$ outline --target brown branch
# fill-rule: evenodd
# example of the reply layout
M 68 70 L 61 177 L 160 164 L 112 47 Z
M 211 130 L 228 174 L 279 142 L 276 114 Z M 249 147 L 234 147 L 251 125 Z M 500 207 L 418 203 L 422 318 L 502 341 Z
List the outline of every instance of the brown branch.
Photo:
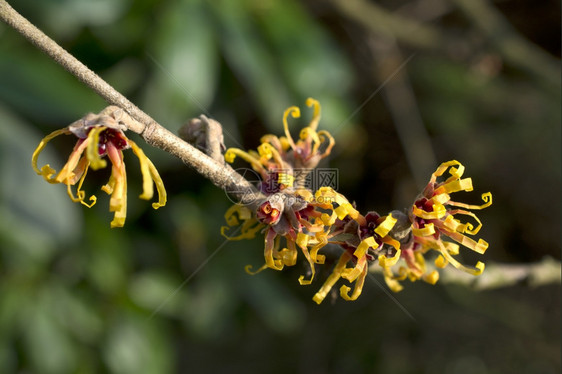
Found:
M 131 117 L 123 121 L 129 130 L 141 135 L 148 144 L 161 149 L 177 157 L 220 188 L 231 194 L 244 205 L 254 203 L 259 193 L 250 183 L 232 169 L 214 160 L 173 134 L 136 106 L 95 73 L 56 43 L 16 11 L 4 0 L 0 0 L 0 19 L 17 31 L 69 72 L 93 90 L 110 104 L 120 107 Z
M 471 275 L 455 269 L 450 269 L 450 271 L 443 272 L 440 282 L 447 284 L 457 284 L 468 285 L 478 290 L 486 290 L 512 286 L 518 284 L 524 284 L 535 287 L 552 284 L 560 284 L 561 280 L 561 265 L 559 261 L 549 257 L 546 257 L 539 262 L 527 264 L 511 264 L 493 263 L 487 264 L 486 269 L 482 275 L 475 277 Z
M 523 285 L 531 287 L 535 287 L 551 285 L 560 285 L 561 281 L 561 265 L 560 261 L 550 257 L 545 257 L 541 261 L 534 263 L 517 264 L 495 263 L 493 262 L 487 263 L 484 272 L 477 277 L 450 266 L 444 269 L 440 270 L 439 284 L 450 284 L 463 286 L 478 290 L 489 290 L 510 287 L 518 285 Z M 382 268 L 379 266 L 371 266 L 369 270 L 373 273 L 382 273 Z M 432 265 L 427 263 L 429 269 L 433 269 Z

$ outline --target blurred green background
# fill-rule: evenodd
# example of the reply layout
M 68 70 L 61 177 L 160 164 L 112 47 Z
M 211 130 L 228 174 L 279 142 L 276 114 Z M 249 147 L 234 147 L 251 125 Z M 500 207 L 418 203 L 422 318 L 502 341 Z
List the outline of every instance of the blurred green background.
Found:
M 129 206 L 125 228 L 109 229 L 108 197 L 96 190 L 108 177 L 103 171 L 88 176 L 86 189 L 99 195 L 98 204 L 90 210 L 70 201 L 63 186 L 47 184 L 32 171 L 29 158 L 43 136 L 105 106 L 104 102 L 6 25 L 0 26 L 0 373 L 375 373 L 560 373 L 560 280 L 539 286 L 529 280 L 482 290 L 453 282 L 405 284 L 405 290 L 389 297 L 380 273 L 369 279 L 358 302 L 326 301 L 320 307 L 310 300 L 322 282 L 320 278 L 310 287 L 298 287 L 297 278 L 307 267 L 304 263 L 282 272 L 267 271 L 252 277 L 242 267 L 263 264 L 263 241 L 225 242 L 220 233 L 224 212 L 231 203 L 223 192 L 161 150 L 143 146 L 163 177 L 170 198 L 167 206 L 157 211 L 138 198 L 141 177 L 134 157 L 128 156 Z M 455 159 L 464 162 L 476 188 L 466 199 L 476 203 L 480 192 L 492 191 L 495 204 L 479 214 L 485 225 L 480 234 L 491 246 L 483 258 L 462 252 L 467 263 L 532 264 L 550 258 L 560 262 L 560 5 L 559 1 L 503 0 L 402 0 L 398 1 L 194 0 L 11 0 L 16 9 L 167 128 L 175 132 L 186 120 L 204 114 L 217 119 L 224 127 L 226 145 L 256 148 L 263 133 L 281 134 L 282 110 L 291 105 L 301 106 L 306 121 L 305 99 L 311 96 L 321 101 L 323 112 L 321 127 L 334 133 L 337 143 L 331 158 L 321 166 L 339 169 L 339 189 L 364 212 L 406 208 L 440 162 Z M 55 140 L 41 156 L 40 164 L 62 165 L 72 146 L 71 140 Z

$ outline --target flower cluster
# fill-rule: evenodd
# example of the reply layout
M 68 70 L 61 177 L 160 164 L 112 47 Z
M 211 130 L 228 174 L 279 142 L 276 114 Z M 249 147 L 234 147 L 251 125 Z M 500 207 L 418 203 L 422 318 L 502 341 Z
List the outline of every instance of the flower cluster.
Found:
M 396 211 L 382 216 L 373 211 L 363 215 L 342 195 L 329 186 L 319 186 L 314 190 L 307 188 L 305 181 L 308 172 L 317 166 L 320 160 L 329 155 L 335 143 L 333 137 L 326 131 L 317 131 L 321 113 L 320 104 L 310 97 L 305 104 L 314 109 L 311 123 L 302 129 L 297 142 L 291 137 L 287 120 L 289 115 L 296 119 L 301 115 L 298 107 L 290 107 L 284 112 L 283 121 L 285 136 L 265 135 L 256 151 L 245 151 L 235 148 L 228 149 L 223 157 L 231 164 L 237 156 L 243 159 L 261 176 L 260 189 L 263 197 L 252 206 L 232 205 L 225 214 L 227 225 L 222 227 L 221 233 L 230 240 L 251 239 L 261 232 L 264 236 L 264 250 L 265 264 L 253 273 L 250 265 L 245 268 L 248 273 L 255 274 L 267 268 L 281 270 L 286 266 L 295 266 L 300 251 L 309 266 L 308 277 L 302 274 L 298 280 L 301 285 L 311 284 L 316 273 L 316 267 L 327 264 L 327 256 L 324 252 L 328 245 L 340 247 L 340 253 L 330 274 L 312 299 L 320 305 L 340 279 L 349 282 L 340 286 L 340 296 L 346 300 L 356 300 L 361 293 L 370 266 L 377 264 L 382 268 L 387 283 L 394 292 L 402 288 L 399 282 L 407 277 L 412 281 L 420 279 L 432 284 L 438 281 L 438 271 L 426 269 L 424 256 L 431 248 L 441 253 L 434 263 L 440 268 L 449 264 L 478 276 L 484 268 L 480 261 L 474 269 L 465 267 L 452 257 L 459 252 L 459 245 L 441 239 L 446 237 L 481 254 L 488 246 L 482 239 L 476 242 L 465 235 L 476 235 L 482 224 L 470 210 L 485 208 L 491 204 L 491 193 L 481 195 L 486 204 L 477 206 L 450 201 L 449 193 L 472 190 L 471 178 L 461 179 L 464 168 L 457 160 L 442 164 L 432 176 L 428 185 L 407 213 Z M 462 223 L 457 219 L 458 215 L 468 215 L 478 222 L 476 229 L 471 223 Z M 450 177 L 441 183 L 436 182 L 448 169 Z M 399 266 L 396 274 L 393 269 Z M 399 261 L 406 264 L 398 266 Z
M 399 291 L 403 287 L 397 282 L 407 277 L 411 280 L 422 279 L 432 284 L 436 283 L 439 275 L 436 270 L 427 273 L 423 255 L 430 250 L 440 252 L 434 264 L 439 268 L 444 268 L 449 262 L 455 267 L 473 275 L 480 275 L 484 269 L 484 263 L 478 261 L 474 268 L 466 267 L 452 256 L 459 254 L 459 244 L 483 255 L 488 247 L 488 243 L 482 239 L 474 240 L 466 235 L 476 235 L 482 226 L 481 222 L 471 210 L 479 210 L 492 205 L 492 196 L 490 192 L 480 195 L 485 204 L 479 205 L 471 205 L 450 200 L 450 193 L 473 190 L 471 178 L 460 179 L 464 172 L 464 166 L 459 162 L 455 160 L 442 163 L 432 175 L 428 184 L 412 205 L 408 213 L 411 223 L 412 240 L 402 248 L 402 256 L 406 261 L 406 267 L 402 266 L 398 271 L 398 275 L 394 275 L 389 266 L 383 266 L 387 283 L 392 290 Z M 477 224 L 476 228 L 471 222 L 462 222 L 456 218 L 462 215 L 472 217 Z M 437 178 L 442 177 L 447 171 L 450 176 L 442 182 L 437 183 Z M 443 236 L 454 241 L 443 241 Z
M 127 128 L 120 123 L 115 112 L 102 111 L 99 115 L 90 113 L 82 119 L 65 128 L 55 131 L 43 138 L 32 157 L 32 167 L 38 174 L 43 176 L 46 181 L 53 184 L 61 183 L 66 185 L 68 194 L 72 201 L 80 203 L 88 207 L 94 206 L 97 199 L 95 195 L 89 197 L 90 204 L 86 202 L 86 195 L 82 188 L 83 183 L 89 169 L 98 170 L 107 166 L 106 155 L 112 166 L 111 175 L 107 184 L 101 187 L 110 197 L 109 211 L 114 212 L 114 218 L 111 223 L 111 227 L 121 227 L 125 224 L 127 204 L 127 182 L 123 150 L 131 148 L 134 154 L 138 157 L 143 178 L 143 191 L 139 198 L 149 200 L 153 198 L 154 191 L 153 182 L 156 186 L 160 200 L 152 204 L 154 210 L 166 205 L 166 193 L 162 180 L 153 164 L 136 144 L 125 136 L 124 132 Z M 48 164 L 39 169 L 37 165 L 38 157 L 49 141 L 58 136 L 63 135 L 75 135 L 78 139 L 66 163 L 58 173 Z M 72 186 L 76 186 L 76 192 L 72 191 Z

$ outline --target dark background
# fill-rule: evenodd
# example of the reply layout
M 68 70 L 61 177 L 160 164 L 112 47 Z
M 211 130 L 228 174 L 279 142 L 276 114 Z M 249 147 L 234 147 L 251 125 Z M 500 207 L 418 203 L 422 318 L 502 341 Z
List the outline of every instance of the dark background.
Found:
M 560 372 L 560 3 L 556 1 L 504 0 L 330 1 L 230 0 L 205 1 L 107 0 L 11 1 L 16 9 L 158 121 L 174 132 L 188 119 L 205 113 L 223 124 L 226 145 L 254 149 L 264 133 L 282 134 L 281 114 L 287 106 L 300 105 L 304 120 L 291 122 L 295 131 L 310 115 L 303 102 L 311 95 L 322 103 L 323 115 L 320 127 L 333 133 L 337 142 L 330 159 L 321 166 L 339 169 L 339 189 L 363 211 L 376 210 L 382 214 L 409 206 L 438 164 L 455 158 L 465 164 L 476 190 L 459 198 L 477 204 L 480 193 L 492 191 L 495 204 L 478 214 L 485 224 L 479 235 L 491 244 L 484 257 L 462 251 L 461 258 L 470 265 L 481 259 L 489 265 L 479 289 L 456 279 L 457 269 L 447 269 L 438 285 L 406 282 L 404 291 L 390 296 L 380 274 L 372 274 L 358 302 L 327 301 L 318 307 L 311 299 L 322 280 L 301 288 L 296 281 L 307 265 L 248 276 L 243 266 L 263 264 L 263 241 L 225 242 L 219 233 L 230 201 L 222 191 L 166 153 L 148 146 L 132 134 L 159 169 L 169 193 L 168 206 L 156 211 L 137 197 L 140 192 L 138 162 L 127 154 L 129 194 L 127 223 L 123 229 L 109 229 L 108 197 L 97 190 L 107 179 L 107 170 L 90 174 L 85 188 L 100 199 L 91 210 L 69 201 L 64 186 L 46 184 L 30 167 L 31 153 L 42 137 L 90 112 L 98 112 L 107 104 L 6 25 L 0 27 L 0 373 L 164 373 L 168 372 L 223 373 L 556 373 Z M 559 274 L 552 281 L 546 268 L 515 284 L 492 268 L 524 265 L 528 268 L 542 262 Z M 58 171 L 72 148 L 71 139 L 58 139 L 41 155 L 40 164 L 51 163 Z

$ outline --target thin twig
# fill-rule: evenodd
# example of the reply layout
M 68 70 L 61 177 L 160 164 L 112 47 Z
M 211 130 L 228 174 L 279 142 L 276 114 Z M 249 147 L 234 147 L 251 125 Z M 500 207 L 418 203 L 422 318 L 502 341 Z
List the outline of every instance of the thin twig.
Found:
M 221 164 L 204 154 L 169 131 L 159 124 L 91 70 L 46 35 L 16 11 L 4 0 L 0 0 L 0 19 L 17 31 L 64 68 L 93 90 L 110 104 L 115 105 L 125 110 L 134 121 L 127 121 L 128 129 L 141 135 L 148 144 L 161 149 L 177 157 L 220 188 L 230 193 L 243 204 L 254 203 L 259 193 L 249 182 L 231 168 Z
M 525 285 L 531 287 L 536 287 L 561 284 L 561 265 L 560 261 L 549 257 L 545 257 L 540 262 L 525 264 L 515 264 L 497 263 L 491 262 L 486 264 L 486 268 L 482 275 L 476 277 L 472 275 L 454 268 L 450 266 L 440 271 L 439 284 L 447 284 L 458 285 L 472 288 L 476 290 L 489 290 L 515 286 L 516 285 Z M 370 266 L 370 273 L 382 273 L 382 268 L 379 266 Z M 429 263 L 427 269 L 433 269 Z
M 511 264 L 493 263 L 487 264 L 486 269 L 482 275 L 475 277 L 469 274 L 452 269 L 443 273 L 440 282 L 446 284 L 454 284 L 469 285 L 478 290 L 486 290 L 512 286 L 518 284 L 524 284 L 535 287 L 552 284 L 560 284 L 561 280 L 561 262 L 550 257 L 546 257 L 539 262 L 527 264 Z

